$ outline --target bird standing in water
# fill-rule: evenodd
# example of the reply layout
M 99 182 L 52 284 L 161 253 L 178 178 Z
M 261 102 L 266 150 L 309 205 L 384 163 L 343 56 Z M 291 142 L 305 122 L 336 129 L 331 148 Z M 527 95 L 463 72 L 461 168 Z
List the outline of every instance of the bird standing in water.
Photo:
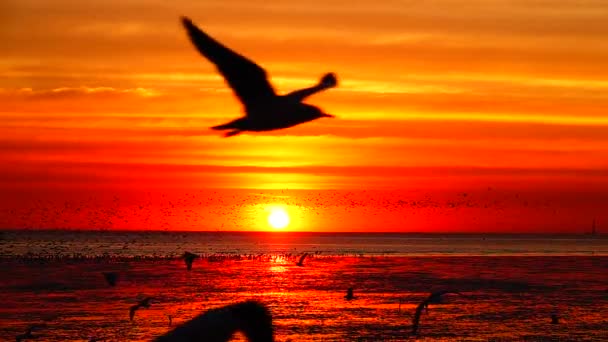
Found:
M 325 74 L 317 85 L 289 93 L 285 95 L 277 95 L 267 78 L 266 71 L 254 62 L 223 45 L 194 25 L 190 19 L 182 17 L 182 22 L 188 33 L 189 38 L 200 53 L 215 65 L 244 107 L 245 116 L 221 125 L 210 127 L 216 130 L 227 130 L 226 137 L 234 136 L 244 131 L 268 131 L 287 128 L 320 118 L 334 116 L 323 112 L 320 108 L 301 102 L 307 97 L 318 92 L 337 86 L 337 76 L 332 73 Z
M 194 260 L 198 258 L 198 255 L 186 251 L 182 256 L 187 267 L 188 272 L 189 271 L 192 269 L 192 265 L 194 261 Z
M 32 332 L 37 329 L 45 327 L 45 325 L 40 324 L 38 325 L 33 325 L 29 326 L 25 333 L 16 336 L 16 342 L 25 341 L 23 340 L 32 339 L 36 339 L 40 336 L 33 335 Z
M 113 272 L 103 272 L 103 275 L 106 281 L 110 287 L 114 287 L 115 286 L 118 279 L 118 277 L 117 273 Z
M 347 289 L 347 294 L 345 295 L 345 299 L 348 300 L 356 299 L 355 298 L 353 291 L 354 291 L 352 287 L 351 287 Z

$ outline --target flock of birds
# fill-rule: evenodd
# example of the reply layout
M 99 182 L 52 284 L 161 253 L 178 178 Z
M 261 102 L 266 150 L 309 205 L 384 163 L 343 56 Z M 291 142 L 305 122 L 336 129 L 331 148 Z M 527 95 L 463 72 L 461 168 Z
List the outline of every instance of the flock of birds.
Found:
M 270 311 L 265 305 L 255 301 L 247 301 L 210 310 L 196 317 L 154 340 L 158 342 L 196 342 L 200 341 L 221 342 L 230 340 L 235 332 L 241 331 L 251 342 L 274 341 L 272 318 Z M 411 335 L 418 335 L 421 316 L 424 310 L 428 313 L 429 304 L 442 304 L 442 297 L 448 294 L 464 295 L 458 291 L 443 290 L 437 292 L 433 292 L 416 307 L 412 320 L 412 328 Z M 150 308 L 154 297 L 145 297 L 129 308 L 129 320 L 133 321 L 138 310 Z M 29 326 L 25 333 L 16 336 L 17 342 L 40 338 L 33 332 L 46 328 L 47 324 L 38 324 Z M 187 270 L 191 271 L 195 260 L 201 258 L 199 255 L 187 251 L 180 257 L 184 262 Z M 117 272 L 101 272 L 108 286 L 113 287 L 117 286 L 119 276 Z M 347 302 L 357 299 L 353 287 L 349 287 L 344 298 Z M 305 261 L 311 254 L 303 253 L 294 264 L 299 267 L 303 267 Z M 107 341 L 102 337 L 92 337 L 88 342 Z M 558 323 L 558 317 L 554 314 L 552 318 L 552 323 Z M 172 315 L 167 315 L 170 328 L 172 325 Z M 401 300 L 398 307 L 401 312 Z
M 311 215 L 320 215 L 329 211 L 336 216 L 360 213 L 371 216 L 391 214 L 398 212 L 411 217 L 428 212 L 428 216 L 435 215 L 444 215 L 451 212 L 484 209 L 507 215 L 512 208 L 528 208 L 557 215 L 555 203 L 550 199 L 503 189 L 489 188 L 481 191 L 444 193 L 432 192 L 406 195 L 402 192 L 392 191 L 304 190 L 265 190 L 261 192 L 239 191 L 192 190 L 168 195 L 163 192 L 133 197 L 125 193 L 107 200 L 85 195 L 58 201 L 53 198 L 34 198 L 18 207 L 9 210 L 0 208 L 0 215 L 11 219 L 11 226 L 27 228 L 46 227 L 59 229 L 83 224 L 92 229 L 118 228 L 132 226 L 154 227 L 159 230 L 190 229 L 209 226 L 209 218 L 213 217 L 223 222 L 230 222 L 229 230 L 245 229 L 250 222 L 241 218 L 241 213 L 249 210 L 254 205 L 272 204 L 279 200 L 287 207 L 294 208 L 296 213 Z
M 282 95 L 277 95 L 268 80 L 266 71 L 249 59 L 221 44 L 192 23 L 190 19 L 183 17 L 182 22 L 190 39 L 200 53 L 215 65 L 244 107 L 245 116 L 221 125 L 211 127 L 216 130 L 227 130 L 226 137 L 233 136 L 245 131 L 267 131 L 286 128 L 324 117 L 333 117 L 317 107 L 303 102 L 307 97 L 321 91 L 338 86 L 336 74 L 330 73 L 325 74 L 317 85 Z M 198 316 L 155 339 L 156 342 L 187 342 L 202 341 L 213 342 L 228 341 L 236 331 L 241 331 L 251 342 L 267 342 L 274 341 L 274 336 L 271 313 L 267 307 L 255 301 L 248 301 L 210 310 Z M 412 335 L 417 335 L 423 310 L 428 312 L 429 304 L 440 304 L 444 295 L 451 294 L 464 295 L 456 291 L 445 290 L 432 293 L 417 306 L 412 321 Z M 46 325 L 32 325 L 22 334 L 16 336 L 16 342 L 39 338 L 34 332 L 43 329 Z M 150 307 L 153 297 L 146 297 L 129 308 L 129 318 L 132 322 L 137 311 Z M 194 261 L 200 256 L 186 251 L 182 256 L 188 270 L 191 271 Z M 114 272 L 104 272 L 103 276 L 110 287 L 117 286 L 118 274 Z M 347 289 L 345 301 L 356 300 L 353 287 Z M 309 254 L 304 252 L 295 264 L 301 268 Z M 553 314 L 551 323 L 558 324 L 558 316 Z M 95 336 L 90 342 L 106 340 Z M 168 315 L 169 325 L 172 326 L 172 317 Z

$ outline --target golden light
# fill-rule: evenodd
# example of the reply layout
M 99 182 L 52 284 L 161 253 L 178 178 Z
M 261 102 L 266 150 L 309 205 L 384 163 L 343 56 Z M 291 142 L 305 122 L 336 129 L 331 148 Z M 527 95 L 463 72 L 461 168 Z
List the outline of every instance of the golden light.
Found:
M 275 229 L 280 229 L 284 228 L 289 224 L 290 220 L 288 213 L 282 208 L 272 208 L 270 213 L 268 216 L 268 221 L 269 225 Z

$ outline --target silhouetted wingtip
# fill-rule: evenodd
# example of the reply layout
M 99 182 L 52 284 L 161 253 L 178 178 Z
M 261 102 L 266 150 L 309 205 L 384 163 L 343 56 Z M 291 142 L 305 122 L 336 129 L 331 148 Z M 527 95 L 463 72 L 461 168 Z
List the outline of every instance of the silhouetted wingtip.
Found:
M 186 30 L 190 33 L 197 30 L 197 28 L 192 21 L 188 17 L 182 16 L 181 19 L 182 24 Z
M 181 16 L 180 19 L 183 25 L 184 24 L 185 26 L 189 26 L 193 24 L 191 20 L 187 17 L 185 16 Z
M 228 129 L 227 125 L 216 125 L 218 126 L 214 126 L 210 127 L 210 129 L 215 130 L 223 130 Z

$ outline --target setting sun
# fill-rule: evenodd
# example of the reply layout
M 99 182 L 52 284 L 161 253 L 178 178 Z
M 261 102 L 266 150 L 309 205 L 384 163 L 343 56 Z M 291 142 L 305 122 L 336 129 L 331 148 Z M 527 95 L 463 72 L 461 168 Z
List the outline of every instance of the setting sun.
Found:
M 284 228 L 289 224 L 290 220 L 289 216 L 285 210 L 281 208 L 273 208 L 270 213 L 268 217 L 268 222 L 270 226 L 276 229 L 280 229 Z

